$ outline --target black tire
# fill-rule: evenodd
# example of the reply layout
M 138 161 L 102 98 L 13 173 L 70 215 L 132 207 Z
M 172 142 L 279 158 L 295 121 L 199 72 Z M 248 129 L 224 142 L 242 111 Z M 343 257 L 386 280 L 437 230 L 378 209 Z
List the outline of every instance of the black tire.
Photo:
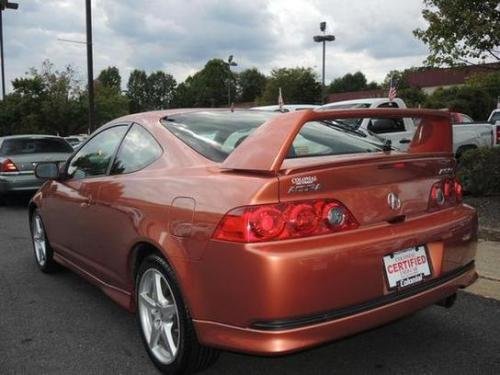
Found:
M 58 271 L 60 268 L 59 264 L 54 261 L 53 256 L 53 250 L 46 236 L 45 227 L 42 218 L 37 208 L 32 213 L 30 220 L 30 228 L 35 261 L 40 270 L 45 273 L 52 273 Z M 38 223 L 41 225 L 42 231 L 40 240 L 43 240 L 45 243 L 45 257 L 43 263 L 37 254 L 37 246 L 35 238 L 36 226 Z
M 150 358 L 155 365 L 162 373 L 171 375 L 178 374 L 192 374 L 207 368 L 215 362 L 219 355 L 219 351 L 215 349 L 203 346 L 198 341 L 189 312 L 183 301 L 179 286 L 174 273 L 171 267 L 162 257 L 153 254 L 145 258 L 139 267 L 136 277 L 135 284 L 135 296 L 137 303 L 136 321 L 139 329 L 144 346 Z M 144 274 L 151 269 L 159 271 L 166 281 L 175 301 L 177 307 L 179 327 L 178 326 L 179 338 L 178 348 L 174 359 L 171 363 L 165 364 L 159 361 L 152 352 L 147 341 L 141 320 L 139 309 L 139 294 L 140 282 Z

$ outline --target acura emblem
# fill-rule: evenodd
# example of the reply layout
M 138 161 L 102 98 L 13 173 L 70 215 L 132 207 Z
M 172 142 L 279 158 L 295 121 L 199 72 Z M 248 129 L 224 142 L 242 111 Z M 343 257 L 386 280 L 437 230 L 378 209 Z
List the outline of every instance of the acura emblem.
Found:
M 397 195 L 395 193 L 391 192 L 387 195 L 387 202 L 390 208 L 394 210 L 399 210 L 401 207 L 401 201 Z

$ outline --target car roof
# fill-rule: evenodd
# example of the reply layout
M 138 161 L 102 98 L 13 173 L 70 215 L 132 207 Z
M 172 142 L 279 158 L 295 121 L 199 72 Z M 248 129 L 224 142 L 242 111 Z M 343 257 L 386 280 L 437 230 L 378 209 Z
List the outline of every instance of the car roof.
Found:
M 22 135 L 12 135 L 4 136 L 0 137 L 1 140 L 14 139 L 22 139 L 29 138 L 33 139 L 50 138 L 62 139 L 62 137 L 57 136 L 53 135 L 37 134 L 24 134 Z

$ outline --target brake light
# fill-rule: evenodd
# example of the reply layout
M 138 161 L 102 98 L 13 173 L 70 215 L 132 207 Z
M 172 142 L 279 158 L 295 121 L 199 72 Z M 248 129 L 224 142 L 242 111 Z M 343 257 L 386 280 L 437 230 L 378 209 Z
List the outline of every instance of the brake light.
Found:
M 0 172 L 6 173 L 13 172 L 18 172 L 18 170 L 16 166 L 10 159 L 5 159 L 0 165 Z
M 333 200 L 313 200 L 294 202 L 240 207 L 232 210 L 223 217 L 213 235 L 213 239 L 235 242 L 257 242 L 279 240 L 312 236 L 339 232 L 357 228 L 359 224 L 347 208 L 340 202 Z
M 436 183 L 432 186 L 429 201 L 429 210 L 435 210 L 452 206 L 456 204 L 461 202 L 463 198 L 463 188 L 460 182 L 457 178 L 446 178 Z
M 496 125 L 496 145 L 500 145 L 500 125 Z

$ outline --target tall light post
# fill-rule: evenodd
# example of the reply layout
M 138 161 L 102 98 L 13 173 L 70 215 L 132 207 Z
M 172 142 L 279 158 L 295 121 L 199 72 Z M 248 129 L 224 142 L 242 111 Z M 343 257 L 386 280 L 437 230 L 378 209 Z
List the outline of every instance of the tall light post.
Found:
M 322 63 L 322 87 L 321 91 L 322 95 L 322 103 L 324 103 L 325 97 L 325 58 L 326 42 L 330 42 L 335 40 L 335 36 L 332 34 L 326 34 L 326 22 L 321 22 L 320 25 L 320 31 L 324 34 L 320 35 L 313 36 L 313 40 L 316 42 L 321 43 L 323 44 Z
M 233 66 L 237 66 L 237 64 L 234 60 L 233 62 L 233 55 L 230 55 L 226 63 L 228 67 L 230 75 L 228 79 L 228 107 L 231 107 L 231 80 L 232 76 L 231 67 Z
M 93 57 L 92 28 L 91 0 L 86 0 L 86 32 L 87 38 L 86 42 L 87 46 L 87 60 L 88 82 L 88 91 L 89 107 L 88 118 L 89 134 L 94 130 L 95 120 L 94 90 L 93 69 Z
M 5 80 L 4 57 L 4 52 L 3 31 L 3 22 L 2 17 L 4 9 L 10 9 L 14 10 L 18 9 L 18 4 L 10 2 L 7 0 L 0 0 L 0 44 L 1 66 L 1 73 L 2 95 L 2 100 L 4 100 L 6 95 Z

